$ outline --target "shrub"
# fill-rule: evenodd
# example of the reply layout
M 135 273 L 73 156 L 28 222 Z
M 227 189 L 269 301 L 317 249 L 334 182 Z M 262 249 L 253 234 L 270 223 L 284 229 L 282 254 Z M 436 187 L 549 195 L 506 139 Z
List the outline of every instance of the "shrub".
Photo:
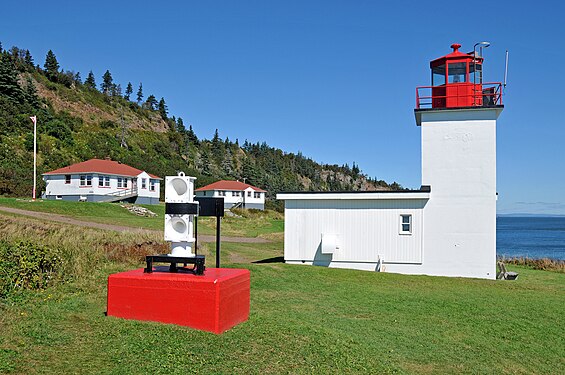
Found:
M 55 250 L 42 245 L 36 244 L 26 241 L 22 241 L 11 243 L 4 241 L 0 241 L 0 297 L 4 297 L 14 290 L 31 289 L 43 289 L 52 281 L 56 278 L 57 272 L 61 264 L 61 260 Z

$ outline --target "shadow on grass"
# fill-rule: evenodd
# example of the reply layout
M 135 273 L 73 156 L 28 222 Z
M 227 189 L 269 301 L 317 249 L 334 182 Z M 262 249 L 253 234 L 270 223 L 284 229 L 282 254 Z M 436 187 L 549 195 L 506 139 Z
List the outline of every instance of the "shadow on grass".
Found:
M 279 257 L 274 257 L 260 260 L 252 262 L 252 263 L 256 264 L 269 263 L 284 263 L 284 257 L 282 256 L 277 256 Z

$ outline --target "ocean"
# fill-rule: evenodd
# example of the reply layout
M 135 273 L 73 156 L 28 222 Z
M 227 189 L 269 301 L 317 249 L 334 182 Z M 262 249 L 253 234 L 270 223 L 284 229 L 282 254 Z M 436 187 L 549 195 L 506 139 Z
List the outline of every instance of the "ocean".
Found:
M 501 216 L 497 218 L 497 255 L 508 257 L 550 258 L 557 260 L 565 260 L 565 217 L 517 217 Z

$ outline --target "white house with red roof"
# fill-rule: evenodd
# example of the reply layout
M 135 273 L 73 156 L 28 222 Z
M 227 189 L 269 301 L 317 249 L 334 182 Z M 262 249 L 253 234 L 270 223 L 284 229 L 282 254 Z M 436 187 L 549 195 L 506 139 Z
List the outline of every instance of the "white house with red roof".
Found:
M 107 158 L 108 159 L 92 159 L 44 173 L 43 178 L 46 184 L 44 196 L 47 199 L 99 202 L 127 201 L 139 204 L 158 204 L 160 196 L 160 177 Z
M 239 181 L 221 180 L 195 190 L 195 195 L 198 197 L 211 197 L 224 198 L 224 209 L 237 208 L 248 208 L 264 210 L 265 198 L 266 191 L 257 187 Z

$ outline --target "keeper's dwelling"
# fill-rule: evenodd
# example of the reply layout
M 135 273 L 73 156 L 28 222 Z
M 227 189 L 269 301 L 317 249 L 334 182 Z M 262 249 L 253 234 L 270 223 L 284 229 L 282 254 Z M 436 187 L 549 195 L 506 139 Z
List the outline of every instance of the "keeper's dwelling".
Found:
M 224 198 L 224 209 L 238 208 L 257 209 L 264 210 L 265 198 L 266 191 L 257 187 L 238 181 L 221 180 L 197 189 L 195 191 L 195 195 L 198 197 L 220 197 Z
M 86 161 L 51 171 L 43 174 L 43 178 L 46 184 L 45 193 L 45 199 L 52 199 L 78 201 L 101 202 L 126 201 L 139 204 L 158 204 L 160 196 L 160 177 L 119 162 L 108 159 L 91 159 Z
M 422 170 L 422 187 L 418 190 L 382 192 L 306 192 L 277 194 L 277 198 L 285 201 L 285 223 L 284 258 L 287 263 L 391 272 L 396 273 L 470 277 L 496 279 L 496 122 L 503 109 L 500 83 L 484 83 L 482 77 L 483 58 L 479 52 L 463 53 L 457 50 L 462 46 L 454 43 L 452 53 L 431 62 L 432 85 L 417 88 L 415 115 L 417 126 L 421 128 Z

